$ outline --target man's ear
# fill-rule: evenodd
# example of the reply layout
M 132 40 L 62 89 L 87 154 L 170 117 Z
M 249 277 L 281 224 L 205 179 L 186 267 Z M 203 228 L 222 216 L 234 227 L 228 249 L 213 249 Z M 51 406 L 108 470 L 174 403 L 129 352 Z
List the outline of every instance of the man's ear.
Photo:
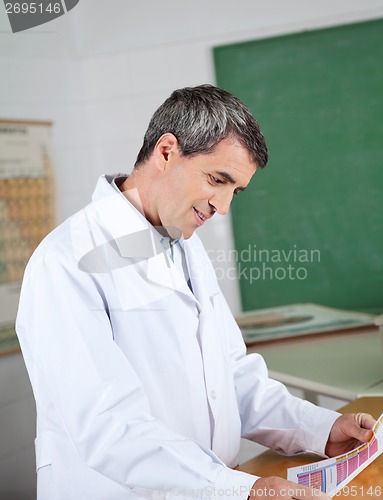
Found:
M 177 139 L 174 135 L 170 133 L 166 133 L 161 136 L 158 140 L 154 148 L 153 153 L 157 165 L 160 170 L 165 170 L 171 163 L 174 158 L 179 156 L 179 144 Z

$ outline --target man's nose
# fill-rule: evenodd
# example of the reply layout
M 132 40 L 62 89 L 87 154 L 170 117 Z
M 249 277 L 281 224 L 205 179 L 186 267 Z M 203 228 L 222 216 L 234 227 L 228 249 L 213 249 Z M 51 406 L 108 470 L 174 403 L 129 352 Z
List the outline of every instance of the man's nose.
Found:
M 209 204 L 214 208 L 215 212 L 219 213 L 221 215 L 226 215 L 228 212 L 230 208 L 231 202 L 233 197 L 233 193 L 231 192 L 226 192 L 224 193 L 217 193 L 209 199 Z

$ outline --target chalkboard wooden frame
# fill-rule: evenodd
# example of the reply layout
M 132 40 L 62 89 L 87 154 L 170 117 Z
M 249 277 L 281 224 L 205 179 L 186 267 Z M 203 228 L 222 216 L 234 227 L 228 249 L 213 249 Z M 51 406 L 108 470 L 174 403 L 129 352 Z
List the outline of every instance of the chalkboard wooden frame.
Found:
M 259 122 L 269 145 L 270 161 L 265 170 L 257 172 L 248 189 L 234 200 L 232 207 L 232 220 L 238 259 L 238 270 L 243 310 L 248 310 L 294 303 L 311 302 L 334 307 L 380 312 L 383 308 L 383 19 L 218 47 L 214 51 L 217 85 L 228 90 L 245 102 Z

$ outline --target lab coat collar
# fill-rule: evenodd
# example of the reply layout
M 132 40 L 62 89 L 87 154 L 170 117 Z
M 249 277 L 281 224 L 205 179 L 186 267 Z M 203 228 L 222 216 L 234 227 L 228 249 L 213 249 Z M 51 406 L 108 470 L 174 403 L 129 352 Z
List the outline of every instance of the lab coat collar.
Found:
M 147 264 L 147 278 L 154 282 L 166 287 L 174 289 L 190 297 L 195 297 L 201 305 L 212 305 L 212 297 L 220 292 L 216 280 L 206 280 L 206 264 L 203 245 L 195 233 L 190 239 L 179 241 L 184 250 L 193 292 L 191 292 L 184 278 L 164 250 L 161 244 L 161 235 L 137 209 L 120 193 L 111 184 L 112 180 L 117 177 L 127 176 L 127 174 L 101 176 L 99 180 L 92 198 L 94 205 L 99 208 L 99 217 L 115 242 L 121 257 L 128 258 L 134 258 L 145 257 Z M 130 241 L 138 235 L 139 246 L 133 254 Z
M 186 295 L 193 300 L 195 299 L 187 284 L 186 280 L 168 256 L 161 244 L 161 235 L 139 211 L 129 202 L 123 194 L 118 192 L 110 183 L 117 175 L 111 176 L 101 176 L 99 180 L 92 198 L 92 204 L 104 231 L 108 233 L 108 243 L 116 249 L 119 257 L 123 259 L 132 259 L 146 268 L 146 276 L 148 280 Z

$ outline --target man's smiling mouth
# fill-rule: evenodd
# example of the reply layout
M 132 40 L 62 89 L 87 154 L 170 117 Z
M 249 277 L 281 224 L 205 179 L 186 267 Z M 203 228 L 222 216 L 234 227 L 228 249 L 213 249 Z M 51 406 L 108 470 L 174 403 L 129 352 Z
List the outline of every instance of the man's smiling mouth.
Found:
M 211 216 L 206 215 L 198 210 L 194 207 L 193 208 L 193 209 L 197 223 L 199 226 L 203 224 L 206 220 L 210 218 Z
M 199 217 L 204 221 L 208 218 L 204 215 L 204 214 L 193 207 L 193 208 Z

